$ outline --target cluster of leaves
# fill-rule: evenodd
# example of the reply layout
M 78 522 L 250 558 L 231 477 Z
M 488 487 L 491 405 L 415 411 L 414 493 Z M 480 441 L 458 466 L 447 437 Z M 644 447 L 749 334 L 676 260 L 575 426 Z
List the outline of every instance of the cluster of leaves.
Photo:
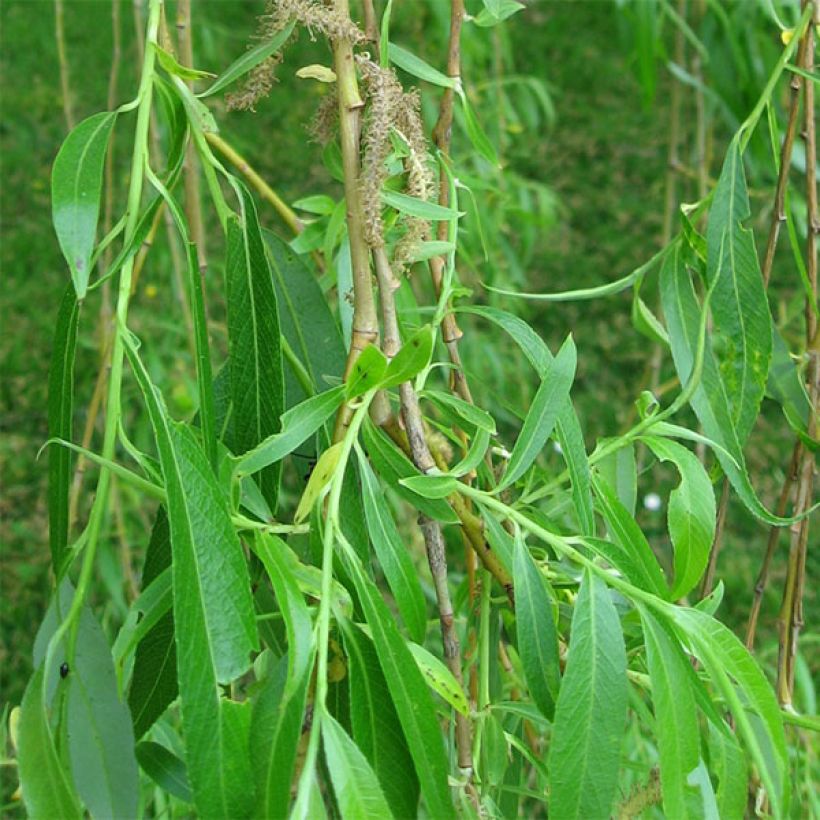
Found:
M 640 270 L 614 285 L 556 298 L 593 298 L 659 275 L 663 321 L 642 305 L 644 320 L 670 348 L 683 391 L 666 408 L 648 393 L 639 398 L 640 419 L 632 429 L 587 451 L 570 395 L 577 355 L 570 335 L 555 355 L 523 320 L 494 306 L 459 306 L 512 337 L 540 384 L 514 444 L 505 449 L 492 414 L 443 389 L 440 324 L 459 288 L 455 274 L 466 189 L 443 157 L 432 158 L 450 184 L 449 208 L 396 191 L 407 146 L 395 140 L 381 197 L 386 226 L 405 216 L 448 225 L 448 241 L 423 244 L 416 259 L 444 256 L 446 276 L 436 304 L 427 307 L 405 281 L 397 295 L 402 348 L 392 359 L 370 344 L 342 380 L 353 317 L 345 297 L 351 278 L 344 202 L 312 197 L 300 204 L 320 218 L 291 245 L 261 227 L 252 195 L 212 154 L 205 134 L 216 126 L 203 100 L 240 78 L 284 46 L 290 27 L 244 55 L 198 96 L 184 83 L 196 75 L 158 45 L 162 0 L 150 0 L 143 75 L 135 102 L 85 120 L 70 133 L 53 165 L 54 225 L 72 276 L 57 322 L 49 404 L 51 552 L 57 587 L 35 643 L 35 669 L 15 721 L 23 798 L 32 817 L 129 817 L 171 810 L 215 817 L 416 816 L 517 815 L 547 804 L 553 817 L 609 818 L 624 775 L 624 729 L 631 716 L 657 737 L 657 753 L 636 763 L 644 780 L 659 767 L 664 814 L 671 817 L 741 816 L 754 779 L 776 817 L 788 813 L 791 779 L 782 711 L 758 664 L 715 615 L 721 593 L 686 606 L 706 568 L 715 527 L 713 477 L 682 441 L 705 443 L 749 511 L 765 522 L 784 524 L 756 499 L 742 450 L 768 388 L 808 447 L 808 400 L 795 364 L 777 345 L 751 234 L 743 225 L 750 211 L 743 164 L 748 121 L 731 143 L 709 206 L 708 230 L 701 236 L 692 213 L 683 213 L 681 234 Z M 187 295 L 194 320 L 198 413 L 187 421 L 173 420 L 145 362 L 144 348 L 127 326 L 132 264 L 159 208 L 168 208 L 186 252 Z M 100 481 L 87 528 L 71 542 L 67 506 L 72 464 L 73 362 L 84 308 L 105 280 L 119 281 L 104 451 L 84 454 L 101 465 Z M 158 505 L 137 597 L 112 646 L 89 607 L 89 590 L 111 474 Z M 475 638 L 468 660 L 469 694 L 432 649 L 430 584 L 400 524 L 407 507 L 442 526 L 449 544 L 478 537 L 484 563 L 477 588 L 466 579 L 456 593 L 458 632 Z M 175 194 L 187 145 L 195 145 L 223 233 L 229 358 L 215 374 L 195 247 Z M 420 397 L 428 430 L 460 455 L 424 474 L 414 466 L 400 437 L 370 420 L 371 405 L 409 382 Z M 681 477 L 667 504 L 673 567 L 662 568 L 635 519 L 637 446 L 674 466 Z M 104 158 L 119 116 L 137 110 L 128 209 L 109 235 L 96 242 Z M 459 95 L 464 133 L 481 160 L 497 166 L 496 149 L 479 124 L 461 84 L 389 40 L 389 9 L 382 30 L 382 53 L 398 70 Z M 154 434 L 154 454 L 138 451 L 122 426 L 121 387 L 126 362 Z M 472 771 L 459 770 L 447 728 L 458 714 L 468 717 L 472 732 Z M 153 106 L 165 131 L 166 167 L 151 168 L 146 141 Z M 512 0 L 486 0 L 477 24 L 494 26 L 519 8 Z M 550 474 L 538 459 L 551 438 L 559 445 L 566 470 Z M 122 247 L 102 277 L 90 278 L 101 251 L 116 241 Z M 703 428 L 698 434 L 670 420 L 689 403 Z M 322 280 L 313 272 L 308 251 L 320 251 L 328 264 Z M 331 420 L 343 407 L 350 419 L 334 442 Z M 342 175 L 339 147 L 325 152 L 330 170 Z M 308 458 L 316 463 L 306 480 L 293 469 Z

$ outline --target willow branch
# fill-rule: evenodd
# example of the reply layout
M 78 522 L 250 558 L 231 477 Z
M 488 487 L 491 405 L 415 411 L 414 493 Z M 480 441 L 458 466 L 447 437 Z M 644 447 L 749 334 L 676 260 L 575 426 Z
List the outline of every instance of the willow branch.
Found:
M 67 126 L 69 130 L 73 129 L 75 122 L 70 87 L 70 72 L 65 43 L 63 0 L 54 0 L 55 26 L 55 36 L 58 59 L 63 111 Z

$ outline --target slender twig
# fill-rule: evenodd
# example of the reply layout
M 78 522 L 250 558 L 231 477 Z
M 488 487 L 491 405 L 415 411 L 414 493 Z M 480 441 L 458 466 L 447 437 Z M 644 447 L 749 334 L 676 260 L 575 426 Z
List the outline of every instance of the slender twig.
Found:
M 59 67 L 63 111 L 66 123 L 69 130 L 73 129 L 75 122 L 70 86 L 70 72 L 66 49 L 65 40 L 63 5 L 63 0 L 54 0 L 55 24 L 55 36 Z

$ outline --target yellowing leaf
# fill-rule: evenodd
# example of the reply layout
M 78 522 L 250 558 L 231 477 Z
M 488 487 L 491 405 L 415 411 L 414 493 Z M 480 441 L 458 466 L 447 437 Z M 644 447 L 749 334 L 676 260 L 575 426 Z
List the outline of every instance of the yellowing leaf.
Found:
M 332 83 L 336 81 L 336 74 L 331 68 L 318 64 L 312 64 L 301 68 L 296 72 L 296 76 L 302 79 L 314 79 L 320 82 L 327 83 Z
M 300 500 L 294 519 L 294 523 L 300 523 L 306 519 L 317 500 L 335 472 L 342 450 L 343 442 L 339 442 L 326 450 L 319 458 Z

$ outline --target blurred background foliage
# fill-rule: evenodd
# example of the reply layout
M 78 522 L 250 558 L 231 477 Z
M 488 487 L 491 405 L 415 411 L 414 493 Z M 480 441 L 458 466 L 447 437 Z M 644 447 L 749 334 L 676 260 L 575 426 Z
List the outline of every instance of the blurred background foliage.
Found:
M 484 291 L 482 283 L 534 292 L 592 287 L 627 274 L 661 248 L 670 217 L 665 213 L 672 86 L 682 95 L 681 144 L 675 175 L 677 201 L 695 201 L 719 170 L 728 138 L 751 109 L 781 49 L 781 28 L 794 20 L 796 3 L 746 2 L 559 2 L 532 0 L 502 27 L 464 26 L 463 71 L 470 100 L 502 161 L 503 174 L 469 150 L 459 121 L 452 145 L 476 203 L 468 209 L 461 280 L 473 290 L 472 299 L 519 311 L 553 347 L 571 330 L 578 345 L 578 375 L 572 392 L 588 441 L 620 431 L 634 419 L 634 401 L 642 389 L 663 390 L 674 371 L 631 322 L 631 292 L 592 302 L 545 304 L 517 302 Z M 6 0 L 0 7 L 3 115 L 0 122 L 2 311 L 0 404 L 2 479 L 2 610 L 0 614 L 0 703 L 18 703 L 30 671 L 30 649 L 49 591 L 45 459 L 35 460 L 46 437 L 46 393 L 52 329 L 67 276 L 50 222 L 49 181 L 51 163 L 65 134 L 53 5 L 49 0 Z M 289 203 L 311 194 L 341 196 L 306 128 L 327 86 L 294 76 L 301 66 L 329 61 L 325 47 L 304 35 L 288 47 L 271 95 L 250 112 L 230 112 L 220 100 L 214 104 L 221 133 Z M 142 13 L 139 1 L 63 0 L 72 110 L 77 120 L 106 108 L 114 44 L 112 20 L 119 26 L 119 55 L 114 98 L 119 103 L 134 95 L 136 63 L 135 15 Z M 179 417 L 192 411 L 196 385 L 164 230 L 139 281 L 131 315 L 136 333 L 165 341 L 151 346 L 149 366 Z M 511 343 L 464 317 L 463 357 L 478 403 L 493 408 L 503 430 L 521 416 L 537 385 Z M 150 527 L 150 514 L 120 485 L 99 564 L 96 609 L 118 624 L 127 605 Z M 732 503 L 717 574 L 727 588 L 719 616 L 742 635 L 767 534 L 766 529 Z M 264 4 L 256 0 L 194 0 L 194 39 L 197 67 L 218 72 L 247 47 Z M 774 403 L 767 403 L 745 452 L 763 502 L 773 508 L 787 466 L 792 438 Z M 394 0 L 392 36 L 438 67 L 444 64 L 449 5 L 443 0 Z M 802 330 L 802 293 L 788 242 L 781 240 L 769 291 L 782 335 L 799 347 Z M 750 145 L 748 169 L 756 241 L 765 241 L 776 175 L 769 145 L 761 132 Z M 663 552 L 665 510 L 652 503 L 654 492 L 665 498 L 675 476 L 658 470 L 638 481 L 645 502 L 639 523 Z M 78 350 L 76 431 L 81 431 L 98 370 L 96 340 L 84 333 Z M 764 603 L 758 646 L 764 663 L 776 652 L 775 620 L 786 551 L 778 555 Z M 127 181 L 128 114 L 118 126 L 114 144 L 114 212 L 122 209 Z M 798 692 L 805 709 L 813 712 L 812 670 L 817 673 L 817 634 L 806 631 Z M 214 286 L 210 309 L 214 342 L 224 343 L 223 310 Z M 263 224 L 291 238 L 271 207 L 259 210 Z M 817 624 L 816 584 L 808 583 L 807 625 Z M 681 11 L 686 19 L 682 64 L 675 43 Z M 436 116 L 433 94 L 422 105 L 429 133 Z M 797 232 L 805 235 L 804 205 L 795 194 Z M 658 302 L 650 279 L 641 294 L 650 307 Z M 809 559 L 809 578 L 820 578 L 817 551 Z M 775 98 L 782 114 L 789 89 L 784 81 Z M 797 140 L 793 172 L 798 175 L 805 160 Z M 218 248 L 208 273 L 221 277 Z M 427 282 L 420 277 L 410 285 L 423 291 Z M 467 8 L 476 15 L 482 4 L 473 0 Z M 143 417 L 142 443 L 151 436 Z M 90 505 L 81 495 L 80 519 Z

